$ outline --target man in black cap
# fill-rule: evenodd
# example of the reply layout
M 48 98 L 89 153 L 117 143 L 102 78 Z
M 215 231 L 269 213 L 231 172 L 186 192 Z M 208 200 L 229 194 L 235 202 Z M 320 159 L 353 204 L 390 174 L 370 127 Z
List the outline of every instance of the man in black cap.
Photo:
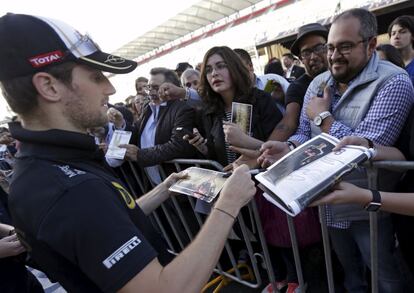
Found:
M 304 74 L 289 85 L 285 98 L 286 113 L 283 118 L 272 133 L 270 140 L 285 141 L 293 134 L 297 127 L 299 122 L 299 116 L 302 106 L 304 97 L 307 89 L 314 77 L 328 69 L 328 65 L 326 55 L 326 50 L 325 46 L 328 34 L 328 30 L 322 25 L 318 23 L 311 23 L 303 26 L 298 29 L 298 35 L 291 47 L 291 52 L 300 58 L 305 67 L 305 74 Z
M 199 292 L 209 277 L 218 259 L 234 220 L 240 209 L 256 192 L 245 165 L 235 171 L 234 175 L 229 178 L 211 214 L 195 241 L 171 262 L 163 240 L 153 228 L 146 216 L 170 195 L 167 188 L 183 175 L 174 174 L 136 202 L 119 180 L 103 164 L 103 153 L 98 150 L 92 137 L 87 135 L 87 128 L 105 125 L 108 99 L 116 90 L 102 72 L 127 73 L 135 69 L 135 62 L 102 52 L 93 41 L 66 24 L 52 19 L 16 14 L 8 14 L 0 18 L 0 82 L 5 98 L 14 112 L 18 113 L 22 122 L 9 125 L 12 135 L 21 142 L 10 192 L 9 206 L 18 237 L 39 267 L 53 280 L 59 281 L 68 292 L 137 292 Z

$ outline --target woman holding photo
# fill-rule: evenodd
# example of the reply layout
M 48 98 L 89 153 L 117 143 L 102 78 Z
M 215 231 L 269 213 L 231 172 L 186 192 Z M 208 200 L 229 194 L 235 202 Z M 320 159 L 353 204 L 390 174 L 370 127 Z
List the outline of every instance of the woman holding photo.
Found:
M 217 161 L 224 166 L 230 164 L 236 159 L 238 155 L 229 149 L 228 136 L 227 138 L 225 129 L 231 127 L 237 130 L 237 135 L 246 136 L 242 130 L 236 124 L 231 123 L 232 109 L 232 103 L 234 102 L 252 105 L 251 118 L 249 109 L 245 111 L 242 115 L 246 115 L 245 119 L 251 120 L 251 136 L 261 140 L 265 140 L 269 137 L 277 123 L 282 119 L 282 115 L 272 100 L 269 94 L 255 88 L 252 83 L 248 70 L 243 64 L 237 54 L 231 49 L 224 46 L 211 48 L 205 55 L 202 63 L 199 92 L 203 102 L 203 117 L 202 122 L 203 128 L 199 131 L 195 129 L 195 137 L 191 139 L 186 136 L 190 144 L 194 145 L 206 158 Z M 239 110 L 238 115 L 241 114 Z
M 256 143 L 253 138 L 263 141 L 267 141 L 278 122 L 282 119 L 282 115 L 270 95 L 254 87 L 247 68 L 233 51 L 227 47 L 213 47 L 205 54 L 202 65 L 199 92 L 204 105 L 203 118 L 204 129 L 200 129 L 200 133 L 196 132 L 196 136 L 188 141 L 196 147 L 209 159 L 215 160 L 224 166 L 233 163 L 239 155 L 231 151 L 230 141 L 242 141 L 244 146 Z M 288 230 L 285 215 L 261 196 L 256 196 L 258 208 L 265 231 L 265 236 L 268 242 L 272 247 L 272 259 L 274 263 L 275 275 L 277 282 L 277 290 L 291 283 L 289 286 L 297 287 L 297 278 L 291 248 L 280 249 L 280 239 L 276 236 L 283 228 L 288 238 Z M 320 235 L 317 215 L 312 208 L 299 216 L 295 223 L 297 228 L 306 239 L 300 236 L 300 242 L 305 245 L 319 241 Z M 242 103 L 252 105 L 251 128 L 251 138 L 247 135 L 235 124 L 231 122 L 232 102 Z M 290 246 L 289 240 L 283 239 L 283 247 Z M 307 225 L 296 225 L 300 222 Z M 307 229 L 305 234 L 302 228 Z M 238 110 L 237 117 L 241 114 Z

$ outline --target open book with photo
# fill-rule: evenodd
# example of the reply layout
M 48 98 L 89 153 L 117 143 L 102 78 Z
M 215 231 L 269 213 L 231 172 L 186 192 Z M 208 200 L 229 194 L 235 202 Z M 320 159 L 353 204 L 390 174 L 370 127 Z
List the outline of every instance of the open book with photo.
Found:
M 169 188 L 169 190 L 175 192 L 192 196 L 209 203 L 212 202 L 221 190 L 227 178 L 223 177 L 226 173 L 195 167 L 191 167 L 185 170 L 188 172 L 188 178 L 182 179 L 178 181 Z
M 258 187 L 265 191 L 264 195 L 266 199 L 293 217 L 298 214 L 317 198 L 327 193 L 332 186 L 337 182 L 346 174 L 350 172 L 364 162 L 372 157 L 374 150 L 359 146 L 355 146 L 349 145 L 337 151 L 332 151 L 334 147 L 338 144 L 339 140 L 327 134 L 322 133 L 287 154 L 271 166 L 266 171 L 255 176 L 260 183 Z

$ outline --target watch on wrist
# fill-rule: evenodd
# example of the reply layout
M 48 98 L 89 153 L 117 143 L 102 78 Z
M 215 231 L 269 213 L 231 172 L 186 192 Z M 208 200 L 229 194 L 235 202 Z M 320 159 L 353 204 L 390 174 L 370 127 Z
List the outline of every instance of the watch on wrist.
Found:
M 321 126 L 324 119 L 332 115 L 329 111 L 325 111 L 320 113 L 314 117 L 313 121 L 316 126 Z
M 378 211 L 381 207 L 382 206 L 381 201 L 381 196 L 379 191 L 371 189 L 372 195 L 372 201 L 369 203 L 364 207 L 365 209 L 366 210 L 370 212 L 374 212 Z
M 289 141 L 286 141 L 286 143 L 288 146 L 290 150 L 291 151 L 295 149 L 297 147 L 296 144 L 291 141 L 287 140 Z

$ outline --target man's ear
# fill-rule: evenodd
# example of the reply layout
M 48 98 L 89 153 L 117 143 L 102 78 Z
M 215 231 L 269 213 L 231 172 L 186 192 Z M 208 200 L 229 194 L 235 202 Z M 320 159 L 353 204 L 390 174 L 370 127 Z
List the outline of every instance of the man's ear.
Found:
M 368 45 L 368 56 L 371 57 L 373 53 L 376 49 L 377 45 L 377 37 L 373 37 L 373 38 L 369 40 Z
M 47 73 L 43 72 L 39 72 L 34 75 L 32 79 L 32 82 L 34 86 L 38 92 L 41 97 L 46 100 L 51 102 L 55 102 L 60 100 L 60 91 L 62 86 L 59 84 L 58 80 L 51 75 Z

